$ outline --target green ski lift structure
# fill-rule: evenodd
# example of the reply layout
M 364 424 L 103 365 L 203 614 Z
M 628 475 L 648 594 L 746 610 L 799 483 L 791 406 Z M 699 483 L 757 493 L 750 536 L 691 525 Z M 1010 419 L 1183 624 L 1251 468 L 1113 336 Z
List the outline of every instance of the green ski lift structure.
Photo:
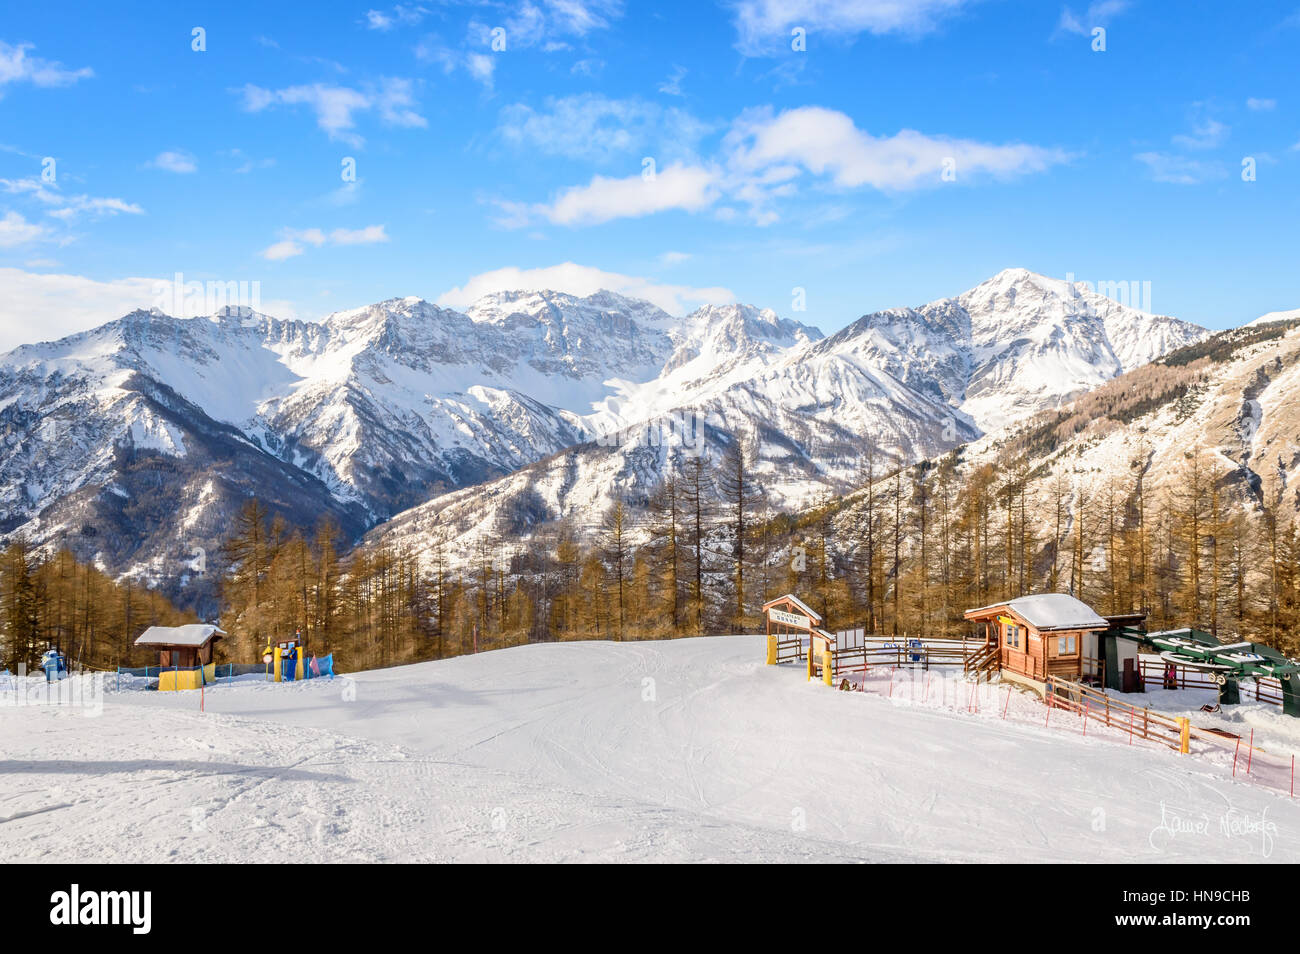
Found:
M 1108 643 L 1106 655 L 1108 684 L 1119 685 L 1118 673 L 1110 671 L 1116 664 L 1115 640 L 1126 639 L 1155 651 L 1164 662 L 1207 674 L 1218 686 L 1220 704 L 1236 704 L 1240 702 L 1239 679 L 1277 678 L 1281 686 L 1283 714 L 1300 717 L 1300 663 L 1269 646 L 1247 641 L 1225 644 L 1220 642 L 1210 633 L 1191 628 L 1146 633 L 1135 617 L 1111 618 L 1112 628 L 1100 634 Z

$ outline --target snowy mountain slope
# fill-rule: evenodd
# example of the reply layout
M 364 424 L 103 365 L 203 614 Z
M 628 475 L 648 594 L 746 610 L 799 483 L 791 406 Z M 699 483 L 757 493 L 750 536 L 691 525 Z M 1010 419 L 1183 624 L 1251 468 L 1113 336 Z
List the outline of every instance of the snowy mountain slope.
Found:
M 956 298 L 937 301 L 918 310 L 935 324 L 967 335 L 956 339 L 953 346 L 969 355 L 969 369 L 959 407 L 987 433 L 1097 386 L 1116 375 L 1146 363 L 1175 348 L 1200 340 L 1208 334 L 1203 328 L 1165 316 L 1150 315 L 1102 296 L 1082 284 L 1047 278 L 1018 268 L 1004 271 Z
M 581 411 L 605 391 L 606 378 L 650 376 L 673 352 L 669 317 L 651 305 L 604 293 L 585 299 L 546 293 L 532 296 L 494 296 L 471 316 L 412 299 L 396 299 L 313 323 L 281 321 L 246 310 L 229 309 L 208 318 L 182 320 L 143 310 L 62 341 L 21 347 L 0 358 L 0 534 L 22 534 L 37 545 L 65 544 L 115 573 L 130 569 L 176 582 L 176 548 L 208 547 L 245 496 L 258 496 L 296 525 L 310 527 L 321 517 L 333 515 L 349 538 L 390 513 L 422 501 L 438 490 L 496 477 L 576 442 L 589 434 L 576 413 L 520 390 L 562 398 Z M 129 478 L 147 457 L 150 467 L 186 476 L 171 483 L 170 510 L 156 507 L 156 523 L 117 503 L 137 489 Z M 210 446 L 209 433 L 220 433 L 220 451 Z M 168 394 L 166 410 L 157 408 L 156 394 Z M 234 498 L 222 492 L 228 482 L 240 490 Z M 191 532 L 198 525 L 212 527 L 207 536 Z
M 616 495 L 643 496 L 693 452 L 716 456 L 738 438 L 755 444 L 759 474 L 771 507 L 794 507 L 851 485 L 868 446 L 883 460 L 914 461 L 974 439 L 988 427 L 1040 411 L 1202 331 L 1182 322 L 1141 313 L 1069 284 L 1014 268 L 953 299 L 865 316 L 828 340 L 809 326 L 747 305 L 708 306 L 682 318 L 606 291 L 583 298 L 550 291 L 497 293 L 459 313 L 415 298 L 397 298 L 329 316 L 321 322 L 283 321 L 240 308 L 183 321 L 143 310 L 62 341 L 22 347 L 0 358 L 0 413 L 5 429 L 0 472 L 1 534 L 24 534 L 40 545 L 73 540 L 76 551 L 115 572 L 164 565 L 161 548 L 96 511 L 129 462 L 146 457 L 191 474 L 176 498 L 176 516 L 148 530 L 162 539 L 198 522 L 228 525 L 233 501 L 206 489 L 230 470 L 245 495 L 301 501 L 288 515 L 334 515 L 351 535 L 401 512 L 388 537 L 428 549 L 410 534 L 450 506 L 465 527 L 530 526 L 567 516 L 591 526 Z M 228 429 L 224 451 L 187 458 L 193 433 L 213 426 Z M 54 443 L 44 421 L 64 409 L 76 415 L 77 440 Z M 172 417 L 162 416 L 137 397 L 142 392 L 174 395 Z M 102 521 L 113 543 L 89 541 Z
M 1206 330 L 1176 319 L 1146 314 L 1092 292 L 1085 285 L 1046 278 L 1023 269 L 1009 269 L 964 294 L 912 309 L 893 309 L 867 315 L 829 338 L 816 340 L 770 314 L 741 306 L 702 310 L 692 317 L 704 334 L 687 334 L 661 378 L 641 385 L 624 384 L 586 420 L 602 436 L 469 492 L 437 497 L 378 528 L 371 537 L 427 555 L 440 537 L 451 543 L 445 556 L 455 562 L 469 560 L 484 539 L 565 518 L 581 528 L 593 528 L 617 496 L 638 503 L 691 453 L 703 452 L 716 460 L 737 436 L 756 447 L 755 475 L 773 509 L 803 508 L 824 494 L 842 492 L 859 482 L 862 457 L 874 452 L 877 468 L 925 459 L 1060 403 L 1168 350 L 1206 337 Z M 681 447 L 683 432 L 700 436 L 693 446 Z
M 982 685 L 978 712 L 966 712 L 972 686 L 923 673 L 929 705 L 875 694 L 837 692 L 807 681 L 798 666 L 764 667 L 761 635 L 634 643 L 572 642 L 535 645 L 297 684 L 249 683 L 208 687 L 202 714 L 192 693 L 107 692 L 98 718 L 73 717 L 68 708 L 32 705 L 5 708 L 7 772 L 0 774 L 0 855 L 16 861 L 144 862 L 529 861 L 926 861 L 1292 863 L 1300 859 L 1300 806 L 1284 795 L 1232 776 L 1232 764 L 1180 754 L 1090 727 L 1086 736 L 1059 710 L 1045 728 L 1040 702 L 997 685 Z M 1258 724 L 1262 747 L 1290 746 L 1278 719 Z M 941 692 L 961 700 L 960 712 L 935 702 Z M 1231 838 L 1219 826 L 1224 818 L 1238 822 Z M 1204 830 L 1174 826 L 1205 819 Z
M 1248 323 L 1246 327 L 1249 327 L 1280 322 L 1287 322 L 1296 320 L 1300 320 L 1300 309 L 1292 309 L 1267 313 L 1259 317 Z
M 0 515 L 0 534 L 20 533 L 35 545 L 64 546 L 108 571 L 131 571 L 147 580 L 166 579 L 200 599 L 211 592 L 212 578 L 203 579 L 209 554 L 215 569 L 217 551 L 229 532 L 231 516 L 253 495 L 294 525 L 309 527 L 322 517 L 330 517 L 350 536 L 366 526 L 361 509 L 338 501 L 321 481 L 252 445 L 240 431 L 212 418 L 172 389 L 137 371 L 109 375 L 103 388 L 79 397 L 50 400 L 34 411 L 11 399 L 0 408 Z
M 1080 488 L 1094 498 L 1110 483 L 1126 495 L 1140 476 L 1148 493 L 1179 487 L 1185 480 L 1189 455 L 1196 454 L 1225 495 L 1252 511 L 1263 502 L 1283 512 L 1300 511 L 1300 319 L 1228 330 L 1173 352 L 1154 363 L 1124 375 L 1054 411 L 1045 412 L 1013 428 L 981 438 L 961 451 L 966 466 L 1024 456 L 1042 493 L 1061 475 L 1071 488 Z

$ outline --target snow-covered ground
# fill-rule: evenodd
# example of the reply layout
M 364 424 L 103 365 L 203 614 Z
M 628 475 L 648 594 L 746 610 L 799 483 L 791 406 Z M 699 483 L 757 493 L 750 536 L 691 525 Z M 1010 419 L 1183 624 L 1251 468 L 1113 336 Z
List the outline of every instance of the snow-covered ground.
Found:
M 1236 779 L 1223 764 L 1078 732 L 1062 716 L 1051 726 L 1001 715 L 987 701 L 978 713 L 923 706 L 875 693 L 840 693 L 806 681 L 800 666 L 764 667 L 762 637 L 741 636 L 622 644 L 595 642 L 536 645 L 295 685 L 244 681 L 198 694 L 113 691 L 111 676 L 101 709 L 0 703 L 0 857 L 8 861 L 1030 861 L 1300 861 L 1300 807 L 1285 795 Z

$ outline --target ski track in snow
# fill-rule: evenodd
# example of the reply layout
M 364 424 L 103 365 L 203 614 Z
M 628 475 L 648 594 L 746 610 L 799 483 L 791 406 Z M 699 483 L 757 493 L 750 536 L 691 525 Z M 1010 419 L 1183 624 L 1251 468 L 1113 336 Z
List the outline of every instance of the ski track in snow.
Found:
M 97 718 L 68 707 L 0 706 L 0 857 L 7 861 L 178 862 L 505 861 L 1271 861 L 1300 861 L 1300 807 L 1276 792 L 1232 779 L 1223 765 L 1165 751 L 980 715 L 903 705 L 879 695 L 835 692 L 805 680 L 801 666 L 764 667 L 762 637 L 740 636 L 622 644 L 599 642 L 544 644 L 299 684 L 238 683 L 209 689 L 200 714 L 197 693 L 109 692 Z M 1218 822 L 1228 810 L 1268 822 L 1271 838 L 1222 835 Z M 1207 831 L 1171 834 L 1161 829 L 1162 811 L 1209 823 Z

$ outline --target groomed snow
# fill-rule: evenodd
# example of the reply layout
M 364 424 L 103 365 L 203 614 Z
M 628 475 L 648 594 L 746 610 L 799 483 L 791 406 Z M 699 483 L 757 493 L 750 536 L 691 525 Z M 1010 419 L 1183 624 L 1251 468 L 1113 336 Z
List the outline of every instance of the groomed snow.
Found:
M 799 666 L 762 666 L 763 637 L 741 636 L 657 642 L 544 644 L 306 683 L 238 682 L 199 694 L 110 690 L 96 718 L 69 707 L 7 706 L 0 691 L 0 856 L 6 860 L 241 862 L 294 861 L 1280 861 L 1300 861 L 1300 808 L 1284 795 L 1232 778 L 1224 766 L 1204 760 L 1079 734 L 1063 720 L 1050 728 L 982 712 L 927 710 L 876 694 L 836 692 L 806 680 Z

